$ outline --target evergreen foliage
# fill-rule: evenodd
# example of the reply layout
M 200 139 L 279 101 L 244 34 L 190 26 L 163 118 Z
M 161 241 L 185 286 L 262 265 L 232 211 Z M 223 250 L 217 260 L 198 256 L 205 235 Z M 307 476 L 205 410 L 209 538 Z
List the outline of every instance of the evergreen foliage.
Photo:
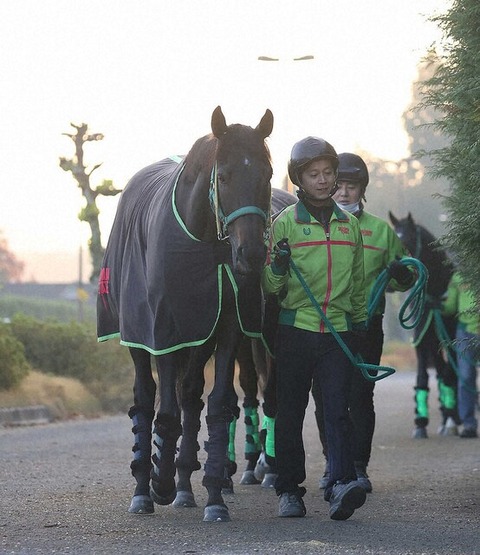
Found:
M 422 106 L 434 107 L 439 115 L 432 124 L 451 140 L 448 145 L 430 152 L 434 162 L 433 175 L 447 177 L 450 183 L 450 194 L 443 200 L 448 214 L 447 232 L 443 238 L 444 244 L 454 252 L 461 272 L 465 280 L 471 286 L 480 307 L 480 258 L 478 250 L 480 243 L 480 227 L 479 223 L 480 205 L 480 64 L 480 3 L 476 0 L 454 0 L 446 13 L 432 18 L 443 32 L 441 52 L 432 52 L 429 59 L 439 64 L 433 76 L 424 82 Z

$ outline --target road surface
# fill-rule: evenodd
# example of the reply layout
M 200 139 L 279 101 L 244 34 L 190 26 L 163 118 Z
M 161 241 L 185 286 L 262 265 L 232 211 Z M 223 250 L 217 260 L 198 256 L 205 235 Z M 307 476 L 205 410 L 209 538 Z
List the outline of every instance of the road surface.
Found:
M 274 491 L 255 486 L 237 486 L 243 467 L 242 444 L 243 424 L 238 424 L 237 456 L 239 467 L 234 495 L 226 498 L 232 519 L 230 523 L 204 523 L 202 519 L 206 493 L 201 484 L 202 471 L 197 472 L 194 479 L 194 489 L 199 507 L 190 509 L 157 506 L 154 515 L 131 515 L 126 511 L 134 488 L 129 468 L 133 436 L 127 415 L 16 428 L 0 428 L 0 554 L 164 554 L 231 555 L 272 554 L 467 555 L 480 555 L 480 440 L 437 436 L 436 431 L 439 421 L 435 390 L 432 379 L 430 438 L 423 440 L 411 440 L 414 374 L 404 371 L 381 381 L 376 388 L 377 425 L 370 471 L 374 492 L 368 495 L 366 504 L 345 522 L 333 521 L 328 518 L 328 507 L 316 485 L 324 466 L 311 405 L 305 427 L 305 442 L 308 453 L 307 464 L 306 496 L 307 516 L 302 519 L 280 519 L 276 516 L 278 504 Z

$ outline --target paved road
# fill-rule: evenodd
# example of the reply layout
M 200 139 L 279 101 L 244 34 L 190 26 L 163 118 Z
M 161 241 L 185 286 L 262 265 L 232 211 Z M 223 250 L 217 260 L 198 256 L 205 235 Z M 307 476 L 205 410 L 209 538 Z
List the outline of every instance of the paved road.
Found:
M 193 487 L 200 507 L 193 509 L 175 509 L 171 507 L 157 507 L 154 516 L 129 515 L 127 509 L 134 482 L 129 472 L 132 438 L 128 417 L 120 416 L 19 428 L 0 428 L 0 553 L 5 554 L 176 554 L 221 555 L 275 554 L 464 555 L 480 555 L 480 441 L 437 436 L 438 417 L 436 403 L 432 403 L 432 426 L 428 440 L 411 440 L 414 376 L 409 372 L 395 375 L 377 383 L 376 400 L 378 422 L 370 472 L 374 488 L 365 505 L 344 523 L 328 519 L 328 508 L 316 486 L 323 465 L 311 407 L 307 421 L 305 437 L 308 454 L 308 470 L 306 502 L 308 513 L 305 519 L 280 519 L 276 517 L 277 499 L 273 491 L 254 486 L 236 486 L 236 493 L 226 499 L 232 518 L 231 523 L 202 523 L 204 505 L 206 498 L 199 471 Z M 239 465 L 242 469 L 242 440 L 238 438 Z M 243 433 L 243 424 L 236 427 Z

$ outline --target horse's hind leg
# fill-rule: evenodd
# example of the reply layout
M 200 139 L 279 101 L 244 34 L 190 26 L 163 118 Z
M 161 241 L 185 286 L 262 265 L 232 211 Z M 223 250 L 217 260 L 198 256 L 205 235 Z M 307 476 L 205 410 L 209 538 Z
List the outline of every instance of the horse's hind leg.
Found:
M 154 405 L 156 385 L 151 372 L 150 357 L 149 353 L 141 349 L 130 348 L 130 352 L 135 366 L 134 399 L 134 404 L 130 409 L 128 414 L 132 421 L 135 440 L 133 448 L 133 460 L 130 465 L 132 473 L 137 483 L 128 511 L 136 514 L 150 514 L 154 512 L 154 507 L 150 495 L 151 450 L 152 424 L 154 413 Z
M 154 425 L 154 438 L 153 442 L 156 450 L 152 458 L 153 465 L 151 475 L 151 484 L 150 495 L 157 504 L 164 505 L 172 504 L 176 496 L 175 475 L 176 471 L 175 462 L 176 448 L 178 439 L 181 434 L 180 413 L 177 398 L 176 386 L 177 382 L 177 373 L 179 369 L 179 353 L 174 353 L 155 357 L 160 386 L 160 407 Z

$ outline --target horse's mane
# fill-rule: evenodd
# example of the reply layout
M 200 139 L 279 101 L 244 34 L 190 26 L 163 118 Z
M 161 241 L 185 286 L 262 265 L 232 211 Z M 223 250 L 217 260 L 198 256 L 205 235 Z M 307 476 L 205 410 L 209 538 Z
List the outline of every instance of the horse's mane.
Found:
M 197 139 L 186 156 L 184 161 L 185 165 L 185 176 L 188 181 L 194 181 L 202 168 L 210 169 L 213 165 L 217 143 L 217 139 L 211 134 L 209 134 Z

